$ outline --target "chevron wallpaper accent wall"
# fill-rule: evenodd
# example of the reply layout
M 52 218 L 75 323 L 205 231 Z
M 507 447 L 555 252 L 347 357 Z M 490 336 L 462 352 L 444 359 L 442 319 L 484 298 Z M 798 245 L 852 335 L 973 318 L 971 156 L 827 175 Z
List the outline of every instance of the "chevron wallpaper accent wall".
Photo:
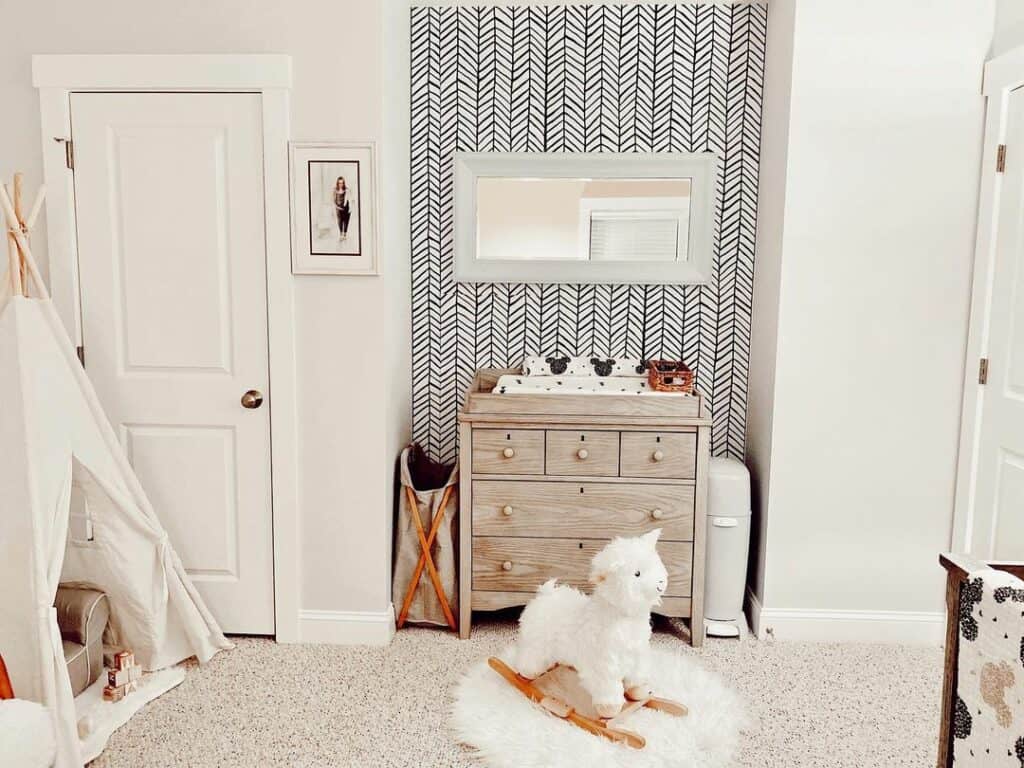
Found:
M 714 421 L 712 451 L 743 457 L 757 198 L 758 162 L 767 10 L 761 4 L 683 5 L 651 4 L 499 7 L 418 7 L 411 10 L 411 196 L 413 391 L 413 435 L 434 457 L 450 461 L 456 455 L 456 413 L 461 398 L 477 367 L 518 365 L 526 354 L 605 354 L 616 356 L 684 358 L 696 371 L 697 385 L 711 400 Z M 455 151 L 660 152 L 716 151 L 719 155 L 715 274 L 705 286 L 456 284 L 453 279 L 453 196 L 451 154 Z

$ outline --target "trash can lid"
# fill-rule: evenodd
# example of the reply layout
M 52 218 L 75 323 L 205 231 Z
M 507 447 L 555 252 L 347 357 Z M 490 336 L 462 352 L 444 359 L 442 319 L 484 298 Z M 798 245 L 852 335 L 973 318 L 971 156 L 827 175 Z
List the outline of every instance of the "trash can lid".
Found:
M 711 457 L 709 465 L 709 490 L 707 512 L 708 516 L 744 517 L 751 515 L 750 480 L 749 471 L 742 461 L 728 457 Z

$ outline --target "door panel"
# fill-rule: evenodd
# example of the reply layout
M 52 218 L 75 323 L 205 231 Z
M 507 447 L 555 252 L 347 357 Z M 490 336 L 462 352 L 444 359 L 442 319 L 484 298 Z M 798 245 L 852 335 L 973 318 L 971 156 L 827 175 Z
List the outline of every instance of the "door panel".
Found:
M 981 388 L 982 404 L 970 552 L 982 559 L 1024 560 L 1024 155 L 1024 88 L 1011 92 L 1009 103 L 1006 144 L 1013 149 L 1007 152 L 998 212 L 994 266 L 986 348 L 989 361 L 988 384 Z
M 71 96 L 83 336 L 86 368 L 140 478 L 184 564 L 226 632 L 272 635 L 274 628 L 270 475 L 269 398 L 260 96 L 253 94 L 90 93 Z M 267 400 L 260 409 L 243 409 L 239 398 L 249 389 L 262 390 Z
M 238 502 L 235 485 L 232 481 L 238 471 L 237 460 L 236 431 L 229 427 L 207 427 L 152 425 L 124 425 L 128 457 L 150 496 L 164 500 L 159 513 L 172 541 L 188 542 L 179 554 L 186 569 L 194 578 L 238 580 Z M 201 483 L 181 483 L 178 473 L 186 477 L 204 477 Z M 213 504 L 219 505 L 220 513 L 214 516 L 206 514 Z M 176 468 L 174 474 L 164 471 L 170 465 Z

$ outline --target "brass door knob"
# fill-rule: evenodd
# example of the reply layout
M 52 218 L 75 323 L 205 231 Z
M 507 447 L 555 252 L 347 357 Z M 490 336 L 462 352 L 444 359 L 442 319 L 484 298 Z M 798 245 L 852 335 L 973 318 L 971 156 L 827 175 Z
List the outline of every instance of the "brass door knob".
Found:
M 513 507 L 510 505 L 506 505 L 502 508 L 502 512 L 504 516 L 511 516 L 513 513 Z
M 664 514 L 663 510 L 656 508 L 650 512 L 652 518 L 657 520 L 662 518 Z
M 664 457 L 664 453 L 660 450 L 655 450 L 652 455 L 652 459 L 656 462 L 662 461 Z
M 506 447 L 508 448 L 503 449 L 502 454 L 505 458 L 510 458 L 514 457 L 515 453 L 514 449 L 510 447 Z
M 254 390 L 249 390 L 243 394 L 240 401 L 243 407 L 250 409 L 256 409 L 260 407 L 263 402 L 263 396 L 260 391 L 253 389 Z
M 589 456 L 588 450 L 584 448 L 580 448 L 577 452 L 577 456 L 580 460 L 584 460 Z
M 510 561 L 504 561 L 502 564 L 502 569 L 505 571 L 511 571 L 513 566 L 512 562 Z

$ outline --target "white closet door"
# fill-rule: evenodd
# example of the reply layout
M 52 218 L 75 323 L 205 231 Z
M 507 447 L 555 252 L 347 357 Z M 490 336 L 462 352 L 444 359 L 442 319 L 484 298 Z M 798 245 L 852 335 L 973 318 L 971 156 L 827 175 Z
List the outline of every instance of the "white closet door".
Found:
M 999 205 L 987 345 L 989 364 L 987 385 L 983 387 L 983 396 L 978 450 L 971 552 L 977 557 L 1024 561 L 1024 88 L 1011 93 L 1008 115 L 1006 163 Z
M 87 371 L 137 473 L 184 564 L 225 631 L 246 634 L 274 633 L 267 318 L 261 111 L 260 95 L 197 93 L 75 93 L 71 100 L 84 356 Z M 256 407 L 243 407 L 243 395 L 253 389 L 266 399 Z

